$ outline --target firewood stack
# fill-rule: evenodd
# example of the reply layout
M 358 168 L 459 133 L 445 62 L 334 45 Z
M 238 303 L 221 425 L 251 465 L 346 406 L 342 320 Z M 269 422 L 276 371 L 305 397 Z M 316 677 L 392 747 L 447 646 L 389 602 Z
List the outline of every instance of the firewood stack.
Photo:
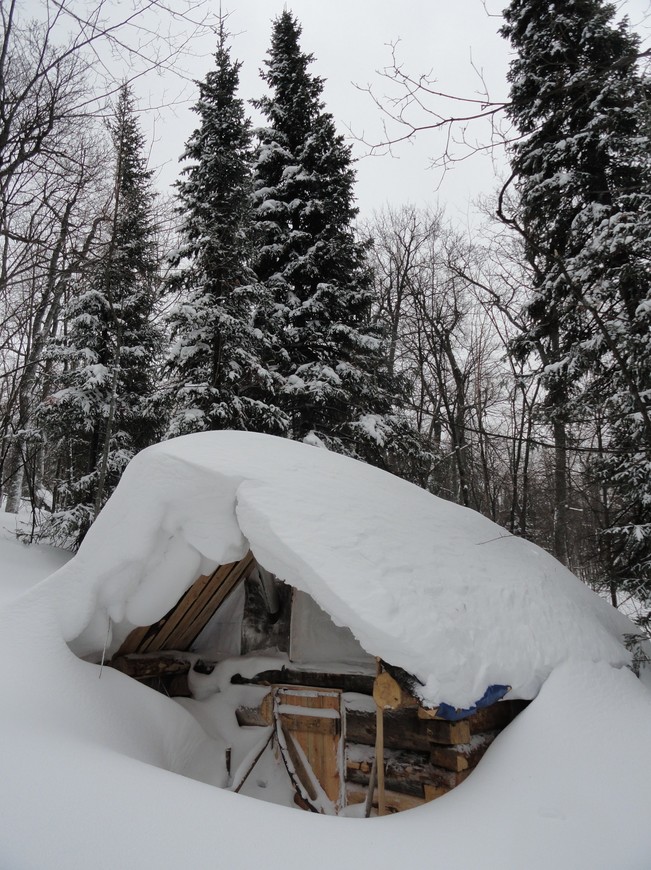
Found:
M 464 781 L 476 766 L 499 732 L 505 728 L 526 705 L 525 701 L 501 701 L 477 711 L 466 719 L 454 722 L 435 718 L 436 713 L 413 704 L 384 709 L 384 739 L 385 803 L 387 812 L 394 812 L 413 807 L 441 796 Z M 350 694 L 346 696 L 346 776 L 348 805 L 366 800 L 375 747 L 376 714 L 365 697 Z M 378 800 L 376 794 L 373 803 L 377 807 Z

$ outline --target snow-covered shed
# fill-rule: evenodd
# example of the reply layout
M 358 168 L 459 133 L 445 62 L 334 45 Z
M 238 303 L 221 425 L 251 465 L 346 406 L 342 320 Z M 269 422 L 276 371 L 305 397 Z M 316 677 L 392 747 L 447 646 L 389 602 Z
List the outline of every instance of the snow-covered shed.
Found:
M 620 638 L 632 625 L 546 553 L 474 512 L 442 500 L 391 475 L 318 448 L 251 433 L 220 432 L 184 437 L 151 448 L 137 455 L 76 556 L 59 574 L 85 605 L 59 614 L 69 646 L 81 657 L 105 661 L 139 679 L 153 681 L 170 693 L 203 698 L 232 686 L 255 687 L 257 695 L 235 695 L 238 726 L 263 728 L 260 752 L 273 739 L 303 806 L 334 813 L 363 798 L 377 779 L 376 801 L 392 809 L 406 808 L 447 791 L 466 777 L 499 730 L 505 727 L 557 666 L 569 660 L 625 665 L 630 658 Z M 236 791 L 261 754 L 255 753 L 230 770 L 226 780 Z

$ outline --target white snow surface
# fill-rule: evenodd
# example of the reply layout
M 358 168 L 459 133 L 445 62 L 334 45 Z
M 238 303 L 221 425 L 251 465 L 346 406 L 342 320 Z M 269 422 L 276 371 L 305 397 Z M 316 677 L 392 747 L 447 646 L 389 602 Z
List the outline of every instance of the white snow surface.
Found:
M 227 675 L 236 663 L 223 662 L 221 691 L 202 700 L 172 701 L 116 671 L 80 660 L 68 649 L 61 626 L 72 632 L 108 602 L 117 609 L 117 590 L 142 588 L 143 569 L 154 570 L 153 550 L 140 550 L 126 530 L 132 525 L 134 538 L 147 531 L 147 544 L 192 533 L 195 543 L 201 538 L 201 523 L 182 512 L 188 474 L 214 492 L 215 472 L 160 450 L 141 464 L 150 470 L 151 500 L 143 501 L 144 482 L 137 475 L 121 489 L 135 501 L 133 513 L 127 511 L 129 498 L 119 501 L 122 510 L 106 509 L 103 533 L 64 569 L 37 585 L 31 585 L 67 558 L 50 548 L 28 547 L 0 538 L 0 868 L 10 870 L 122 870 L 208 868 L 289 870 L 373 867 L 382 870 L 409 865 L 484 870 L 647 870 L 651 864 L 651 828 L 647 822 L 651 797 L 651 692 L 627 670 L 578 656 L 556 665 L 529 707 L 499 736 L 470 777 L 453 792 L 416 810 L 377 820 L 315 816 L 279 804 L 291 802 L 291 792 L 269 752 L 261 760 L 244 791 L 279 803 L 268 803 L 212 786 L 224 784 L 224 746 L 233 745 L 235 778 L 266 739 L 266 729 L 238 728 L 233 711 L 239 703 L 259 704 L 265 688 L 229 685 Z M 233 491 L 272 488 L 273 479 L 247 478 L 241 466 L 224 475 Z M 93 554 L 122 565 L 121 582 L 104 592 Z M 175 514 L 167 502 L 155 498 L 174 489 L 158 475 L 176 468 L 176 488 L 182 504 Z M 220 524 L 225 531 L 239 526 L 239 500 Z M 321 459 L 302 459 L 307 449 L 320 456 L 326 452 L 306 447 L 294 456 L 325 470 Z M 375 516 L 379 506 L 369 496 L 369 512 Z M 185 516 L 189 531 L 172 525 Z M 355 468 L 338 460 L 330 467 Z M 341 495 L 351 495 L 342 480 Z
M 420 690 L 424 702 L 466 707 L 481 697 L 491 683 L 512 686 L 512 697 L 533 698 L 554 668 L 566 661 L 599 661 L 622 667 L 630 658 L 619 637 L 635 628 L 542 549 L 507 532 L 479 514 L 436 497 L 396 477 L 359 462 L 292 441 L 251 433 L 211 432 L 174 439 L 141 452 L 129 465 L 116 491 L 89 532 L 77 556 L 52 577 L 62 634 L 79 654 L 98 654 L 106 641 L 108 615 L 112 622 L 112 650 L 134 625 L 149 624 L 164 615 L 201 571 L 242 557 L 249 546 L 264 568 L 311 595 L 338 625 L 348 626 L 366 651 L 414 674 L 423 684 Z

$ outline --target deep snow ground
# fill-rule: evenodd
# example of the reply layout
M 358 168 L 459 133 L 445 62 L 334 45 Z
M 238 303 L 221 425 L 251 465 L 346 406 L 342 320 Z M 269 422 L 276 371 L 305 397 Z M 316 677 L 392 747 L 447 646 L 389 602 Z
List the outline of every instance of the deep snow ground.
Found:
M 65 642 L 63 628 L 90 620 L 99 600 L 112 607 L 118 593 L 99 583 L 92 558 L 78 560 L 72 574 L 65 571 L 34 587 L 35 582 L 65 561 L 66 555 L 36 547 L 27 548 L 5 537 L 0 544 L 0 870 L 167 870 L 211 868 L 289 870 L 372 867 L 385 870 L 411 865 L 461 870 L 648 870 L 651 865 L 651 693 L 626 668 L 578 657 L 536 662 L 542 688 L 533 702 L 493 744 L 473 775 L 453 792 L 424 807 L 395 816 L 368 820 L 317 816 L 224 790 L 223 752 L 235 723 L 225 720 L 228 698 L 210 694 L 202 701 L 175 702 L 114 671 L 78 659 Z M 268 483 L 248 484 L 244 514 L 274 552 L 260 506 L 278 504 L 279 490 L 271 490 Z M 113 565 L 125 556 L 110 538 L 124 520 L 107 511 L 100 551 Z M 263 764 L 251 788 L 258 793 L 283 786 Z M 541 557 L 547 584 L 556 589 L 549 562 Z M 523 570 L 507 556 L 499 556 L 516 577 Z M 550 650 L 549 639 L 542 636 L 530 650 Z M 300 504 L 294 505 L 296 521 L 306 521 Z M 227 521 L 228 506 L 221 526 L 228 537 Z M 593 647 L 608 654 L 608 642 Z M 295 498 L 296 491 L 284 490 L 285 498 Z M 145 595 L 138 606 L 151 606 Z

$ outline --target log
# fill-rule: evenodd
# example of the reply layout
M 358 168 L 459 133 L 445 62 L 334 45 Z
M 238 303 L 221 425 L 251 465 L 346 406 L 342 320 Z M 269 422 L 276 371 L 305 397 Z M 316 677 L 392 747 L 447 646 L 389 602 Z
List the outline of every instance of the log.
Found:
M 120 672 L 139 680 L 163 676 L 182 674 L 188 674 L 191 665 L 188 660 L 176 658 L 173 655 L 129 655 L 116 657 L 107 664 Z
M 474 768 L 497 735 L 497 732 L 489 732 L 476 737 L 467 744 L 458 744 L 451 746 L 445 746 L 438 744 L 431 744 L 430 761 L 435 765 L 453 771 L 461 771 Z
M 528 701 L 514 700 L 512 701 L 500 701 L 488 707 L 480 709 L 470 717 L 468 721 L 470 726 L 471 734 L 476 734 L 489 731 L 500 731 L 507 727 L 510 723 L 529 703 Z
M 425 729 L 425 724 L 419 721 L 414 710 L 402 710 L 398 711 L 384 711 L 384 744 L 386 749 L 403 749 L 430 753 L 430 742 Z M 347 742 L 362 744 L 368 746 L 374 746 L 376 738 L 376 713 L 371 711 L 346 708 L 345 714 Z M 241 706 L 236 711 L 236 716 L 239 726 L 267 726 L 271 724 L 272 718 L 271 692 L 263 700 L 259 707 Z
M 501 700 L 487 707 L 480 708 L 460 721 L 467 721 L 470 725 L 471 733 L 479 733 L 483 731 L 502 730 L 531 702 L 522 700 Z M 418 711 L 419 718 L 428 720 L 449 721 L 438 715 L 438 707 L 427 708 L 421 706 Z
M 431 763 L 427 755 L 423 753 L 391 752 L 385 754 L 384 763 L 387 788 L 400 792 L 411 794 L 422 794 L 423 785 L 432 785 L 450 790 L 464 780 L 471 770 L 452 771 Z M 360 784 L 368 785 L 371 769 L 371 755 L 365 761 L 347 757 L 346 764 L 346 780 Z
M 431 742 L 436 743 L 449 745 L 454 744 L 465 744 L 470 742 L 471 733 L 468 720 L 463 720 L 455 722 L 450 722 L 443 720 L 431 719 L 433 720 L 424 720 L 426 734 Z
M 386 749 L 403 749 L 430 752 L 430 741 L 425 729 L 425 723 L 419 721 L 414 710 L 399 710 L 397 711 L 385 711 L 384 718 L 384 744 Z M 351 742 L 370 746 L 374 746 L 376 733 L 376 716 L 374 712 L 348 709 L 346 713 L 346 739 Z
M 287 685 L 331 689 L 339 689 L 344 692 L 352 692 L 372 696 L 374 677 L 366 674 L 341 674 L 302 670 L 286 667 L 280 669 L 264 671 L 251 678 L 245 678 L 238 674 L 233 675 L 230 683 L 238 685 Z

